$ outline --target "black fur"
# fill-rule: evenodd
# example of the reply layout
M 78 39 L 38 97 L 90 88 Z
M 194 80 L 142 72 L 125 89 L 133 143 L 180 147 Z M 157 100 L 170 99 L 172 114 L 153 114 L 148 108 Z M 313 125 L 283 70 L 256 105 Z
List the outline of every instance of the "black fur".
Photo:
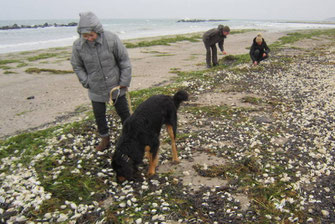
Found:
M 159 141 L 160 132 L 163 124 L 172 126 L 173 128 L 174 138 L 176 134 L 177 124 L 177 111 L 182 101 L 188 100 L 188 94 L 184 91 L 178 91 L 173 97 L 165 95 L 156 95 L 151 97 L 138 106 L 138 107 L 135 111 L 124 123 L 122 133 L 116 145 L 116 150 L 112 158 L 112 166 L 117 175 L 117 180 L 120 176 L 124 179 L 131 180 L 135 179 L 135 173 L 136 175 L 138 165 L 142 162 L 145 152 L 145 147 L 150 145 L 150 152 L 155 158 L 157 154 L 160 142 Z

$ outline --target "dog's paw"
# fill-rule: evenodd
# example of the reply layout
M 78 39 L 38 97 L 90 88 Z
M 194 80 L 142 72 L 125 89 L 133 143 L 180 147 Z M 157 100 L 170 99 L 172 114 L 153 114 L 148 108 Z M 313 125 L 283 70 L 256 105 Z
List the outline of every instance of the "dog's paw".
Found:
M 133 177 L 133 180 L 137 182 L 142 182 L 144 180 L 143 177 L 140 172 L 136 173 L 135 173 Z
M 154 178 L 158 175 L 155 173 L 153 174 L 147 174 L 147 178 L 146 176 L 147 180 L 156 179 Z
M 147 175 L 148 178 L 153 177 L 155 174 L 155 172 L 148 172 Z
M 180 160 L 178 159 L 174 159 L 173 161 L 172 159 L 172 164 L 179 164 L 180 162 Z

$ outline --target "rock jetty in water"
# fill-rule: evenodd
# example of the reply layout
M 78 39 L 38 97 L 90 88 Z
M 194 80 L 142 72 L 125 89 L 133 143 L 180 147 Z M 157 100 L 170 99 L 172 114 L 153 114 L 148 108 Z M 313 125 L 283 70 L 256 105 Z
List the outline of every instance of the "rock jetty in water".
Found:
M 68 27 L 77 26 L 78 24 L 74 22 L 71 22 L 67 24 L 58 24 L 56 23 L 52 24 L 46 23 L 39 25 L 19 25 L 15 24 L 11 26 L 4 26 L 0 27 L 0 30 L 4 30 L 19 29 L 23 29 L 38 28 L 55 27 Z

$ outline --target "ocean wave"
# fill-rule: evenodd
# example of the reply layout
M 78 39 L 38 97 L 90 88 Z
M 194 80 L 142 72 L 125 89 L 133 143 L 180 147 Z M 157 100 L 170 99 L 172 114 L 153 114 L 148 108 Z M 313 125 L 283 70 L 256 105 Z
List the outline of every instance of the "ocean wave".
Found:
M 271 31 L 284 31 L 300 29 L 321 28 L 333 28 L 334 25 L 299 23 L 291 23 L 283 21 L 257 20 L 231 20 L 223 22 L 212 21 L 214 22 L 198 23 L 194 24 L 190 23 L 177 23 L 177 20 L 169 19 L 115 19 L 111 20 L 103 20 L 104 28 L 105 30 L 109 30 L 117 34 L 122 40 L 167 35 L 182 34 L 194 32 L 202 32 L 218 26 L 218 24 L 224 24 L 230 26 L 231 29 L 265 29 Z M 54 47 L 71 46 L 74 40 L 78 37 L 75 27 L 48 27 L 43 29 L 30 29 L 12 30 L 0 31 L 0 53 L 14 52 L 19 51 L 24 51 Z
M 21 51 L 26 51 L 54 47 L 60 47 L 71 46 L 74 41 L 79 37 L 77 36 L 71 36 L 73 37 L 66 38 L 62 38 L 49 40 L 45 40 L 30 42 L 25 42 L 14 44 L 4 44 L 0 45 L 0 53 L 7 53 Z

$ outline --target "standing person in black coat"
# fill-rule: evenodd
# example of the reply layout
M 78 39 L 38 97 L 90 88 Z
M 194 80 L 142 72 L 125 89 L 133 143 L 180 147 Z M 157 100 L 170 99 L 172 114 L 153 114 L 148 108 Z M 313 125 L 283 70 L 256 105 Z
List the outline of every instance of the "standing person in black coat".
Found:
M 259 34 L 253 39 L 253 43 L 250 50 L 250 56 L 252 60 L 254 65 L 258 65 L 260 62 L 261 61 L 267 58 L 268 58 L 270 50 L 261 34 Z
M 211 68 L 211 60 L 212 58 L 213 66 L 218 66 L 216 42 L 218 45 L 223 55 L 227 54 L 223 47 L 224 43 L 224 40 L 230 32 L 230 28 L 227 26 L 219 25 L 218 28 L 211 29 L 204 33 L 203 37 L 203 41 L 206 49 L 206 60 L 207 68 Z

